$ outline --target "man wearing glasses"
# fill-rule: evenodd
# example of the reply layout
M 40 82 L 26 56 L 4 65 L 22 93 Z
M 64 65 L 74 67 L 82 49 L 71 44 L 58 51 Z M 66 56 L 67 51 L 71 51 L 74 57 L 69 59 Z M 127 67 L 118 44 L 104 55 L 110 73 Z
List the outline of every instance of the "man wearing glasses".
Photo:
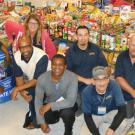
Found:
M 92 73 L 94 81 L 94 85 L 90 85 L 85 88 L 82 94 L 82 110 L 84 114 L 84 117 L 87 127 L 85 126 L 82 127 L 82 131 L 80 131 L 86 134 L 84 135 L 90 135 L 90 133 L 94 135 L 119 135 L 123 133 L 126 129 L 126 120 L 123 119 L 126 117 L 126 112 L 124 99 L 120 88 L 118 84 L 113 80 L 110 80 L 106 70 L 105 68 L 101 66 L 96 66 L 92 71 Z

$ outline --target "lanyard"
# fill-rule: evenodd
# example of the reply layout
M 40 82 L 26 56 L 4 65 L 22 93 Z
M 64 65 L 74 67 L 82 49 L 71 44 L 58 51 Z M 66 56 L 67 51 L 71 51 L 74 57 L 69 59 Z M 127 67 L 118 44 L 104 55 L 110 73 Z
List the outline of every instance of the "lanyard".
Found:
M 98 100 L 99 100 L 101 105 L 103 105 L 105 101 L 106 97 L 105 93 L 103 97 L 99 95 L 98 96 Z

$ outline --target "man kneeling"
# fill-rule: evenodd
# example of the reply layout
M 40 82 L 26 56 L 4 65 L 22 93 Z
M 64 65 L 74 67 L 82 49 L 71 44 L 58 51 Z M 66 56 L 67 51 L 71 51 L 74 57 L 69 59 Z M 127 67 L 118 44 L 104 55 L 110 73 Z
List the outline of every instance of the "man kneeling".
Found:
M 41 130 L 45 133 L 49 133 L 50 129 L 48 125 L 48 124 L 52 124 L 57 122 L 59 121 L 59 117 L 61 117 L 64 123 L 65 128 L 65 132 L 64 135 L 72 135 L 72 129 L 75 119 L 75 111 L 77 110 L 77 106 L 75 102 L 77 97 L 78 82 L 75 74 L 67 70 L 66 69 L 66 62 L 65 57 L 59 54 L 57 54 L 52 58 L 51 67 L 51 71 L 49 71 L 45 73 L 40 76 L 37 82 L 35 98 L 35 103 L 37 119 L 37 123 L 41 125 Z
M 123 131 L 121 131 L 126 127 L 122 126 L 124 128 L 123 129 L 119 127 L 121 127 L 122 123 L 125 125 L 125 121 L 122 120 L 126 117 L 126 112 L 124 99 L 120 88 L 118 84 L 113 80 L 110 80 L 108 76 L 107 72 L 105 68 L 101 66 L 96 66 L 92 71 L 94 81 L 95 85 L 90 85 L 85 88 L 82 94 L 82 109 L 84 113 L 84 117 L 87 127 L 85 125 L 85 131 L 87 130 L 87 133 L 84 133 L 84 130 L 83 133 L 83 134 L 88 135 L 92 134 L 95 135 L 118 135 L 122 134 Z M 89 128 L 89 132 L 88 130 Z

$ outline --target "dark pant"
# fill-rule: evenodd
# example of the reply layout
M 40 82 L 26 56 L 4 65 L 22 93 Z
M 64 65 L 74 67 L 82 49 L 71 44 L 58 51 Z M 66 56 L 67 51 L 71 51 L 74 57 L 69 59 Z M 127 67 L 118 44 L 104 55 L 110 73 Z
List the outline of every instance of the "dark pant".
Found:
M 75 113 L 77 109 L 77 104 L 75 104 L 74 107 L 63 109 L 59 111 L 54 111 L 48 110 L 50 111 L 46 112 L 45 116 L 45 120 L 47 124 L 53 124 L 59 121 L 59 118 L 63 118 L 62 119 L 64 123 L 65 128 L 65 132 L 64 135 L 72 135 L 72 130 L 75 119 Z
M 25 128 L 26 127 L 32 122 L 33 123 L 35 127 L 39 127 L 36 122 L 36 118 L 35 105 L 34 103 L 35 99 L 35 88 L 33 87 L 34 88 L 30 88 L 28 92 L 29 92 L 29 93 L 32 97 L 32 99 L 29 103 L 29 112 L 26 113 L 25 120 L 23 127 Z

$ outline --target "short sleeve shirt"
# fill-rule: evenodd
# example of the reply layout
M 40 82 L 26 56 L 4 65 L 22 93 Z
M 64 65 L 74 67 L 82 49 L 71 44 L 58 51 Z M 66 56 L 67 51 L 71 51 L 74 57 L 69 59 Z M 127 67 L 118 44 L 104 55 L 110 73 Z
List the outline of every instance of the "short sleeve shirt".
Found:
M 118 56 L 116 63 L 115 70 L 115 77 L 122 77 L 128 82 L 131 87 L 135 88 L 135 63 L 132 63 L 129 55 L 129 51 L 127 50 L 123 52 Z M 125 100 L 130 100 L 134 98 L 130 95 L 130 94 L 123 90 L 123 92 Z
M 82 50 L 77 46 L 77 42 L 76 41 L 70 49 L 69 47 L 69 49 L 66 56 L 67 62 L 67 68 L 71 71 L 83 77 L 87 78 L 91 78 L 92 76 L 92 69 L 97 66 L 106 66 L 108 65 L 106 60 L 102 52 L 98 46 L 94 44 L 90 43 L 89 44 L 86 50 Z M 79 86 L 81 85 L 80 83 Z M 84 85 L 83 83 L 82 85 Z

